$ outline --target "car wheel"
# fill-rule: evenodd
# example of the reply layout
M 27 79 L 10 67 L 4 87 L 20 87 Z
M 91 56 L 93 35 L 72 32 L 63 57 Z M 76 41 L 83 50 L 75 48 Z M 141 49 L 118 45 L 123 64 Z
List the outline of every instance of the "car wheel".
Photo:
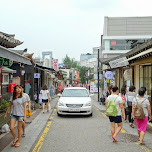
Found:
M 93 115 L 93 113 L 92 113 L 88 116 L 92 117 Z
M 61 113 L 60 115 L 57 111 L 57 114 L 60 118 L 61 115 Z

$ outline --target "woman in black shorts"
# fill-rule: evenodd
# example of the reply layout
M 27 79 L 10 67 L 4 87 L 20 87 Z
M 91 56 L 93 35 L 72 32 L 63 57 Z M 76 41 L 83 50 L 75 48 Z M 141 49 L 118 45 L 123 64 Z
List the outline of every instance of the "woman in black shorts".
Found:
M 122 98 L 119 96 L 118 97 L 119 91 L 117 86 L 116 86 L 112 88 L 113 93 L 109 96 L 108 97 L 106 101 L 106 105 L 107 107 L 108 102 L 113 101 L 117 102 L 116 103 L 116 107 L 118 112 L 116 117 L 112 116 L 109 116 L 109 119 L 111 123 L 111 132 L 113 140 L 113 142 L 117 142 L 116 138 L 120 131 L 121 131 L 122 127 L 122 118 L 121 116 L 123 113 L 123 120 L 125 120 L 125 112 L 124 110 Z M 115 124 L 116 122 L 118 126 L 116 130 L 115 129 Z M 122 111 L 122 114 L 121 113 Z

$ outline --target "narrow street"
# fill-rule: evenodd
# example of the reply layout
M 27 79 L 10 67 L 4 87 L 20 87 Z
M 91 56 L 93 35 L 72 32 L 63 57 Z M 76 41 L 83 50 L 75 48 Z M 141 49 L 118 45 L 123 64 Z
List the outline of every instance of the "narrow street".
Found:
M 125 122 L 124 127 L 123 129 L 118 137 L 118 143 L 112 143 L 112 140 L 110 132 L 110 124 L 108 120 L 102 111 L 104 111 L 103 109 L 99 109 L 95 106 L 102 107 L 95 100 L 94 102 L 93 115 L 92 117 L 82 116 L 66 116 L 58 117 L 56 111 L 56 109 L 54 109 L 53 113 L 50 117 L 50 122 L 47 122 L 47 123 L 46 127 L 42 133 L 31 151 L 35 152 L 37 151 L 44 152 L 48 151 L 57 152 L 63 151 L 61 152 L 86 152 L 84 151 L 91 152 L 107 152 L 111 151 L 120 152 L 125 148 L 125 152 L 129 152 L 131 151 L 136 152 L 140 152 L 144 151 L 148 152 L 152 151 L 152 148 L 150 138 L 151 135 L 148 133 L 146 134 L 145 139 L 146 146 L 139 146 L 137 142 L 138 141 L 138 137 L 136 132 L 136 128 L 133 129 L 129 127 L 130 126 L 126 123 Z

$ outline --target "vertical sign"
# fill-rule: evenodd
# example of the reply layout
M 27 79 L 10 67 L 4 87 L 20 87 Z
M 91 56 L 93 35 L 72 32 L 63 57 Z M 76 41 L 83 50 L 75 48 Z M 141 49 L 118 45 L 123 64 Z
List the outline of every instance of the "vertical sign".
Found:
M 54 59 L 54 70 L 58 70 L 58 59 Z
M 0 99 L 2 96 L 2 68 L 0 68 Z

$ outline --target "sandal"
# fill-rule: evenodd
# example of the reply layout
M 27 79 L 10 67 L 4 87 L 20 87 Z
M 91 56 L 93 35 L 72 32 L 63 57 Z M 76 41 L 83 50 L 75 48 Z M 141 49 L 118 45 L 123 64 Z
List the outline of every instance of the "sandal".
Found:
M 140 146 L 141 144 L 141 146 L 146 144 L 142 143 L 139 143 Z
M 15 145 L 18 140 L 18 138 L 15 142 L 14 140 L 11 145 L 12 147 L 15 146 Z
M 116 137 L 115 139 L 112 135 L 113 141 L 113 142 L 117 142 Z
M 134 128 L 133 124 L 130 124 L 130 127 Z
M 15 148 L 20 147 L 20 143 L 18 142 L 16 142 L 15 147 L 17 147 Z

